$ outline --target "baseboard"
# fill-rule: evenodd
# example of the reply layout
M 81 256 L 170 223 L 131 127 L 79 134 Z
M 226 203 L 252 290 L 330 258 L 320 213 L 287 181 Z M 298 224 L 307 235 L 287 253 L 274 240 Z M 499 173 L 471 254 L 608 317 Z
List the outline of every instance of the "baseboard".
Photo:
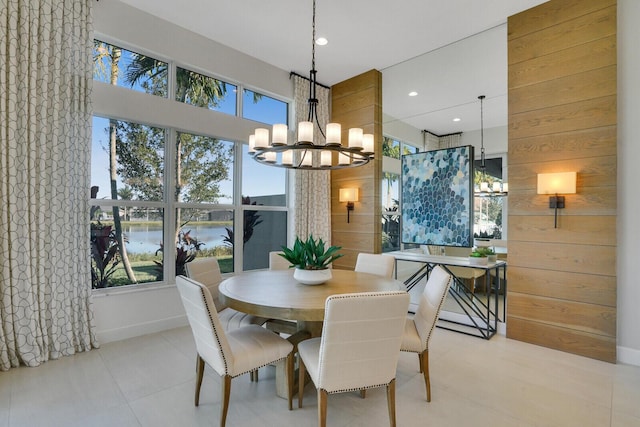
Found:
M 116 328 L 108 330 L 96 331 L 97 338 L 99 343 L 102 344 L 131 338 L 148 334 L 155 333 L 188 325 L 188 321 L 186 315 L 182 315 L 150 322 L 139 323 L 120 328 Z
M 619 346 L 617 348 L 617 362 L 636 366 L 640 366 L 640 350 L 625 347 Z

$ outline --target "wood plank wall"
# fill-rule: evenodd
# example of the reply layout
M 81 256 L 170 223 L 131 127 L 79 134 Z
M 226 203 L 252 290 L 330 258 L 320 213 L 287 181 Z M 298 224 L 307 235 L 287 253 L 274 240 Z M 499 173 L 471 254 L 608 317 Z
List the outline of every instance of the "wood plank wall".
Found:
M 551 0 L 546 3 L 511 17 L 508 21 L 509 177 L 509 247 L 507 337 L 610 362 L 616 362 L 616 104 L 617 100 L 616 83 L 616 0 Z M 548 208 L 548 196 L 536 194 L 537 173 L 577 171 L 577 195 L 566 195 L 566 208 L 559 211 L 558 228 L 554 229 L 553 209 Z
M 332 109 L 331 114 L 332 120 L 342 124 L 342 142 L 346 143 L 348 136 L 348 129 L 352 127 L 362 127 L 365 133 L 374 133 L 376 159 L 364 166 L 331 171 L 331 210 L 332 244 L 342 246 L 341 252 L 344 256 L 333 263 L 334 268 L 354 269 L 358 252 L 381 253 L 381 186 L 382 162 L 381 158 L 382 146 L 382 74 L 376 70 L 372 70 L 332 86 Z M 359 188 L 359 201 L 355 203 L 355 210 L 350 212 L 350 223 L 347 223 L 346 204 L 338 201 L 339 188 L 354 187 Z

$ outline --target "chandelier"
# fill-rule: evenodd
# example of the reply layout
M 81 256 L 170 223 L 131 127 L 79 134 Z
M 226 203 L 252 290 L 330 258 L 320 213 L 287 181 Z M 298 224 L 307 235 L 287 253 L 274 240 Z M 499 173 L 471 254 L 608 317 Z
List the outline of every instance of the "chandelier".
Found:
M 480 100 L 481 124 L 480 134 L 481 138 L 481 162 L 480 166 L 481 172 L 481 179 L 479 185 L 476 186 L 474 190 L 475 196 L 481 197 L 494 196 L 506 196 L 508 193 L 508 183 L 495 181 L 490 185 L 488 181 L 486 170 L 486 164 L 484 143 L 483 130 L 483 101 L 485 98 L 484 94 L 477 97 Z
M 315 44 L 316 32 L 315 27 L 316 1 L 313 0 L 312 37 L 312 60 L 309 81 L 308 115 L 306 121 L 299 122 L 297 128 L 297 140 L 289 142 L 289 131 L 286 124 L 274 124 L 271 131 L 266 128 L 257 128 L 249 138 L 249 152 L 256 161 L 267 165 L 293 169 L 306 169 L 327 170 L 361 166 L 367 163 L 374 157 L 374 134 L 364 134 L 362 128 L 349 128 L 348 133 L 348 144 L 342 144 L 342 126 L 338 123 L 327 123 L 326 132 L 322 130 L 317 114 L 318 101 L 316 94 Z M 314 142 L 314 128 L 317 128 L 321 136 L 318 143 Z

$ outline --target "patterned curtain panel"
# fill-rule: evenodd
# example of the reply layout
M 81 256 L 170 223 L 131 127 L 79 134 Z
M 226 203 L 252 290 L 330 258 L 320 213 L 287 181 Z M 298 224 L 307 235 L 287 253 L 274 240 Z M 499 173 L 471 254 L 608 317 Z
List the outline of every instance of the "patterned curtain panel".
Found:
M 295 193 L 293 202 L 294 210 L 295 233 L 303 239 L 312 233 L 315 239 L 321 238 L 328 244 L 331 240 L 330 215 L 331 192 L 329 171 L 315 170 L 294 170 Z M 295 88 L 296 123 L 308 120 L 309 80 L 293 75 Z M 330 90 L 318 85 L 316 95 L 318 100 L 317 113 L 323 132 L 329 119 L 329 96 Z M 314 131 L 314 142 L 318 143 L 322 137 L 316 127 Z
M 92 323 L 89 258 L 89 165 L 91 121 L 90 94 L 92 83 L 92 29 L 90 0 L 2 0 L 0 13 L 0 370 L 21 365 L 36 366 L 48 360 L 97 347 Z

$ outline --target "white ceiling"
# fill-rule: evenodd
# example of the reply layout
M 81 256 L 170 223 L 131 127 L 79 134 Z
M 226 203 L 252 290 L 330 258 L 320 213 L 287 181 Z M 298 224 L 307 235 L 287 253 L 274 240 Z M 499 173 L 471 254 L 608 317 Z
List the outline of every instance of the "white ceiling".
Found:
M 383 110 L 385 114 L 406 122 L 417 128 L 441 134 L 480 129 L 479 95 L 486 95 L 484 114 L 484 128 L 507 125 L 507 62 L 506 17 L 542 3 L 547 0 L 360 0 L 316 0 L 316 34 L 330 40 L 327 46 L 316 46 L 316 67 L 320 84 L 331 85 L 371 69 L 381 70 L 383 74 Z M 169 21 L 285 70 L 307 76 L 311 65 L 311 0 L 180 0 L 120 0 L 125 3 Z M 420 94 L 410 99 L 407 95 L 412 89 Z M 461 117 L 461 122 L 452 122 L 453 117 Z

